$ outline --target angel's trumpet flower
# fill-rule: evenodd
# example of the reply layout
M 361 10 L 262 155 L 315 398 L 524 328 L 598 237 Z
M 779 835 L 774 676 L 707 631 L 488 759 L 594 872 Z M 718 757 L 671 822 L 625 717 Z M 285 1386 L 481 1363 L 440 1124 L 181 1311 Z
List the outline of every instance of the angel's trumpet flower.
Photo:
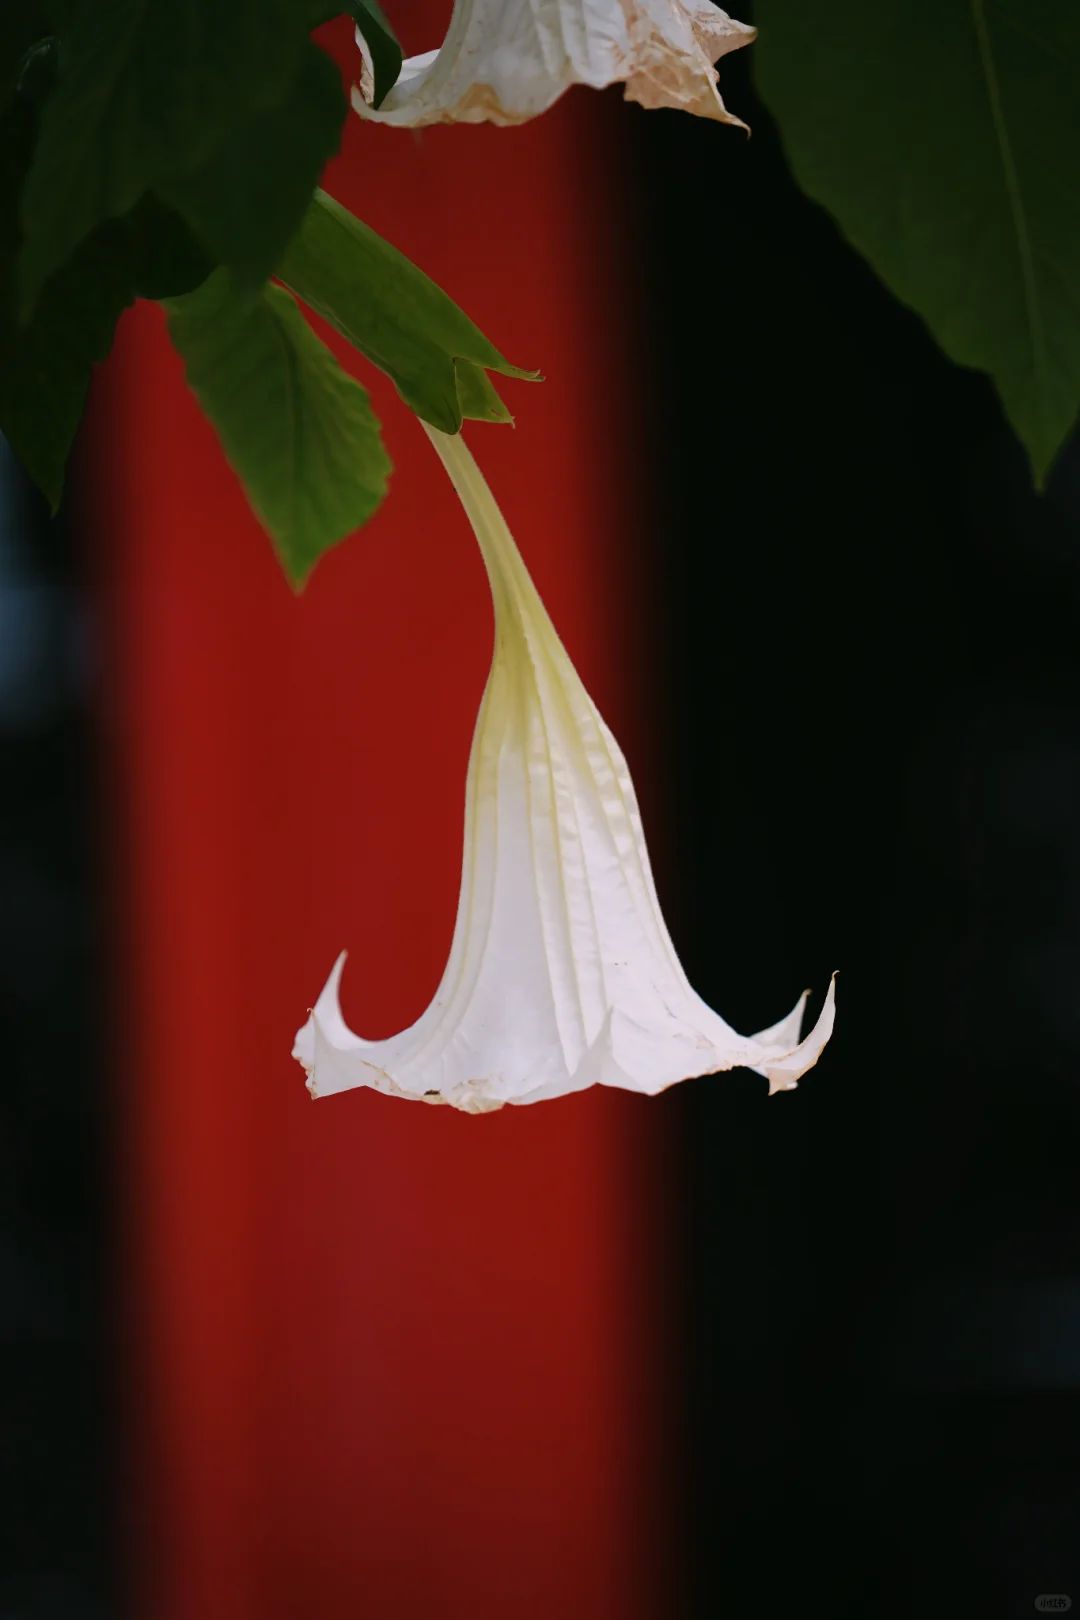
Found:
M 455 0 L 447 37 L 439 49 L 406 60 L 397 81 L 377 111 L 370 105 L 373 81 L 371 58 L 360 27 L 356 37 L 366 65 L 352 102 L 361 116 L 390 124 L 412 126 L 441 122 L 519 123 L 543 113 L 569 86 L 580 83 L 597 88 L 624 81 L 626 98 L 650 107 L 673 107 L 728 123 L 742 123 L 727 111 L 717 89 L 715 63 L 720 56 L 752 41 L 756 30 L 734 20 L 708 0 Z
M 834 1026 L 833 987 L 810 1036 L 800 1041 L 805 993 L 788 1018 L 752 1037 L 740 1036 L 696 995 L 682 970 L 660 912 L 635 794 L 625 759 L 573 668 L 479 469 L 461 438 L 427 428 L 472 523 L 487 567 L 495 609 L 495 652 L 475 731 L 467 775 L 462 886 L 449 960 L 433 1001 L 415 1025 L 386 1040 L 366 1041 L 347 1029 L 337 1000 L 343 955 L 294 1046 L 314 1097 L 360 1086 L 476 1112 L 555 1097 L 599 1083 L 651 1094 L 687 1078 L 745 1065 L 768 1078 L 770 1092 L 790 1088 L 819 1058 Z

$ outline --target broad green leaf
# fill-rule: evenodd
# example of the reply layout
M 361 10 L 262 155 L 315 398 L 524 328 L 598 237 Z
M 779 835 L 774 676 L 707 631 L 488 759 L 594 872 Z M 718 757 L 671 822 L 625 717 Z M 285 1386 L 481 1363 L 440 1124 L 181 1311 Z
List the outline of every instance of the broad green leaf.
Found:
M 146 193 L 131 212 L 118 221 L 110 223 L 110 227 L 123 235 L 131 271 L 133 291 L 140 297 L 157 300 L 187 293 L 202 284 L 215 268 L 215 262 L 183 218 L 151 193 Z
M 373 84 L 372 104 L 377 110 L 401 73 L 403 54 L 395 33 L 377 0 L 350 0 L 349 11 L 355 20 L 368 54 Z
M 20 323 L 17 310 L 16 257 L 18 248 L 17 201 L 33 147 L 36 117 L 32 104 L 20 95 L 0 119 L 0 429 L 55 511 L 61 496 L 66 461 L 80 419 L 93 366 L 108 354 L 118 316 L 134 298 L 128 238 L 118 221 L 101 226 L 81 244 L 72 261 L 47 282 L 28 322 Z
M 237 286 L 226 270 L 219 270 L 197 291 L 166 304 L 170 335 L 185 364 L 188 381 L 216 430 L 226 456 L 241 479 L 251 503 L 271 537 L 287 575 L 300 588 L 323 552 L 369 519 L 385 495 L 390 466 L 366 391 L 346 374 L 311 329 L 290 294 L 274 286 L 266 287 L 255 297 Z
M 30 319 L 17 327 L 5 320 L 0 337 L 0 429 L 55 512 L 61 498 L 66 463 L 83 411 L 93 367 L 108 356 L 119 314 L 134 300 L 129 267 L 114 237 L 115 225 L 109 221 L 86 238 L 67 265 L 46 283 Z
M 60 501 L 66 461 L 80 419 L 93 367 L 109 353 L 117 317 L 139 295 L 158 296 L 186 292 L 204 280 L 213 267 L 185 223 L 154 198 L 145 195 L 124 218 L 102 222 L 78 247 L 72 259 L 47 280 L 28 320 L 19 320 L 16 272 L 19 245 L 18 202 L 32 156 L 38 122 L 37 94 L 48 87 L 48 80 L 22 76 L 17 93 L 0 114 L 0 428 L 54 509 Z
M 1080 5 L 1074 0 L 838 0 L 823 8 L 797 0 L 757 0 L 755 62 L 760 91 L 777 118 L 792 167 L 803 188 L 835 215 L 841 227 L 899 298 L 920 313 L 950 358 L 990 372 L 1011 421 L 1029 453 L 1040 486 L 1080 407 L 1080 195 L 1075 177 L 1080 165 Z
M 464 415 L 503 422 L 510 419 L 489 382 L 483 388 L 470 373 L 463 382 L 457 372 L 458 363 L 534 381 L 540 374 L 510 365 L 464 313 L 422 270 L 321 190 L 276 270 L 280 279 L 378 367 L 390 375 L 403 399 L 420 417 L 448 434 L 458 432 Z
M 219 263 L 227 264 L 254 287 L 267 278 L 303 219 L 326 161 L 336 152 L 348 108 L 338 68 L 324 51 L 305 39 L 297 60 L 297 71 L 287 99 L 278 106 L 260 110 L 230 132 L 204 165 L 193 172 L 175 175 L 161 184 L 161 193 L 184 215 Z
M 287 97 L 306 36 L 301 0 L 185 0 L 178 6 L 157 0 L 79 0 L 60 24 L 60 73 L 44 110 L 37 148 L 23 196 L 22 300 L 29 307 L 43 283 L 100 221 L 127 213 L 141 195 L 166 177 L 204 165 L 227 134 L 257 112 L 280 105 Z

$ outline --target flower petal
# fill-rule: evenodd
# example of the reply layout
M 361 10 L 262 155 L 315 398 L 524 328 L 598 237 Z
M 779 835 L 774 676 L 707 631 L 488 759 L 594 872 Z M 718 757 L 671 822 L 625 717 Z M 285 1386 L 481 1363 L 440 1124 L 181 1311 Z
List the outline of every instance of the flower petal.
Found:
M 455 0 L 450 26 L 442 48 L 406 60 L 398 80 L 377 112 L 370 105 L 370 70 L 353 96 L 354 107 L 365 118 L 396 125 L 415 126 L 439 122 L 520 123 L 545 111 L 571 85 L 580 83 L 596 88 L 625 81 L 627 98 L 648 107 L 671 107 L 745 127 L 727 111 L 717 89 L 716 59 L 754 39 L 755 30 L 734 20 L 708 0 Z M 358 28 L 356 36 L 367 65 L 370 55 Z
M 797 1044 L 807 993 L 803 994 L 793 1013 L 779 1024 L 755 1037 L 754 1042 L 767 1050 L 768 1056 L 762 1064 L 753 1064 L 754 1071 L 769 1079 L 769 1095 L 781 1090 L 794 1089 L 798 1079 L 817 1062 L 832 1033 L 835 1019 L 835 973 L 831 979 L 824 1006 L 809 1036 Z

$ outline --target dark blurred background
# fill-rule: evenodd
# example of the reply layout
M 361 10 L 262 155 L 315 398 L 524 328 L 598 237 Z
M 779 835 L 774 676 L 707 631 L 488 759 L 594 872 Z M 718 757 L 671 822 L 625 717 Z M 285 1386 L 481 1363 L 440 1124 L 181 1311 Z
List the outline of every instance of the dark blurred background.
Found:
M 817 1612 L 839 1617 L 1022 1616 L 1040 1593 L 1080 1593 L 1080 599 L 1080 446 L 1066 451 L 1041 500 L 987 380 L 953 366 L 790 179 L 773 124 L 754 96 L 747 51 L 725 61 L 725 98 L 753 125 L 753 140 L 671 114 L 623 114 L 636 169 L 641 281 L 651 325 L 640 333 L 639 407 L 658 463 L 668 850 L 661 858 L 674 933 L 694 985 L 739 1029 L 770 1024 L 803 988 L 840 969 L 838 1031 L 824 1061 L 795 1092 L 767 1102 L 751 1074 L 678 1088 L 654 1107 L 679 1133 L 678 1222 L 689 1259 L 683 1288 L 684 1480 L 675 1483 L 689 1514 L 686 1615 Z M 112 1125 L 102 1052 L 102 937 L 93 643 L 73 520 L 51 523 L 7 457 L 0 464 L 0 997 L 5 1060 L 0 1100 L 0 1620 L 94 1620 L 119 1613 L 112 1568 L 115 1424 L 107 1199 Z
M 675 931 L 693 984 L 741 1030 L 767 1026 L 800 990 L 839 969 L 837 1034 L 818 1070 L 764 1108 L 755 1076 L 682 1088 L 665 1102 L 679 1112 L 690 1185 L 683 1229 L 693 1257 L 687 1312 L 695 1615 L 815 1611 L 839 1617 L 1025 1616 L 1040 1593 L 1080 1593 L 1080 444 L 1066 450 L 1041 500 L 988 380 L 953 365 L 790 178 L 774 123 L 753 93 L 751 51 L 724 60 L 724 96 L 753 127 L 750 141 L 667 113 L 638 121 L 653 327 L 640 394 L 664 468 L 670 742 L 679 890 Z
M 67 516 L 51 523 L 45 507 L 0 439 L 0 1049 L 0 1536 L 0 1617 L 4 1620 L 96 1620 L 107 1613 L 110 1507 L 108 1456 L 114 1436 L 106 1343 L 110 1284 L 106 1251 L 106 1103 L 102 1054 L 99 862 L 95 822 L 97 775 L 90 709 L 95 645 L 79 565 L 78 526 Z

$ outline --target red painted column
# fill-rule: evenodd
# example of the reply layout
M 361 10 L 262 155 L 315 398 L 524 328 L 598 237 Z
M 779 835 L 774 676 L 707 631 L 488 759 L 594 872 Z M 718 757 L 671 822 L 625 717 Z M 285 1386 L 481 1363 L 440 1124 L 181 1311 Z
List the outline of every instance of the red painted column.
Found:
M 183 381 L 157 309 L 142 306 L 127 320 L 94 406 L 97 501 L 104 523 L 116 859 L 126 942 L 119 974 L 124 1078 L 137 1610 L 141 1620 L 648 1620 L 670 1613 L 660 1576 L 672 1539 L 671 1481 L 663 1476 L 666 1295 L 662 1246 L 664 1104 L 606 1091 L 477 1118 L 357 1092 L 312 1104 L 289 1049 L 339 949 L 349 947 L 344 1010 L 364 1035 L 383 1037 L 417 1017 L 435 988 L 449 945 L 458 890 L 467 750 L 491 651 L 491 611 L 479 553 L 421 429 L 381 376 L 335 345 L 372 392 L 396 468 L 389 503 L 368 527 L 329 555 L 295 599 Z M 645 778 L 639 710 L 647 675 L 647 554 L 640 516 L 641 402 L 622 295 L 629 252 L 614 195 L 625 182 L 621 107 L 582 91 L 523 129 L 440 128 L 417 135 L 350 124 L 327 187 L 435 275 L 513 361 L 542 367 L 546 382 L 504 386 L 517 429 L 473 425 L 467 434 L 581 673 Z

